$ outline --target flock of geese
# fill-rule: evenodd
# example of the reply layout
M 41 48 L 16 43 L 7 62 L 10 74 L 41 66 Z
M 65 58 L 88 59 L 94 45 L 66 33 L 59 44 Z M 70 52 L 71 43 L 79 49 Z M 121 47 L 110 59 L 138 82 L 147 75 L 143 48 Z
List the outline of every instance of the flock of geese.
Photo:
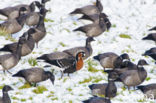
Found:
M 0 24 L 1 30 L 5 30 L 7 33 L 12 35 L 18 32 L 22 29 L 25 24 L 31 26 L 28 31 L 24 32 L 22 36 L 19 38 L 18 42 L 13 43 L 4 45 L 4 47 L 0 48 L 0 52 L 11 52 L 8 54 L 0 55 L 0 69 L 5 73 L 6 71 L 11 74 L 9 70 L 16 66 L 21 59 L 21 57 L 25 56 L 31 53 L 36 45 L 38 48 L 38 44 L 46 35 L 46 30 L 44 22 L 45 16 L 48 11 L 45 7 L 45 4 L 50 0 L 42 0 L 41 3 L 38 1 L 33 1 L 30 5 L 22 4 L 11 7 L 7 7 L 0 10 L 0 14 L 8 18 L 7 20 Z M 151 84 L 147 85 L 139 85 L 143 83 L 147 76 L 147 72 L 143 66 L 149 64 L 143 59 L 139 59 L 138 64 L 134 64 L 130 59 L 129 54 L 125 53 L 118 55 L 112 52 L 107 52 L 105 53 L 99 54 L 93 57 L 94 59 L 98 61 L 105 70 L 103 71 L 108 73 L 108 83 L 98 84 L 93 84 L 89 86 L 90 89 L 93 96 L 87 100 L 84 100 L 83 103 L 111 103 L 111 99 L 117 95 L 117 88 L 114 82 L 121 82 L 128 87 L 128 91 L 131 87 L 139 89 L 151 99 L 151 95 L 155 100 L 156 96 L 156 83 Z M 62 75 L 61 76 L 62 79 L 64 73 L 70 74 L 75 72 L 83 68 L 84 61 L 92 55 L 93 50 L 91 44 L 92 41 L 95 41 L 94 38 L 100 35 L 107 30 L 109 30 L 111 26 L 111 22 L 109 21 L 108 16 L 104 13 L 102 13 L 103 7 L 100 0 L 96 0 L 96 5 L 88 5 L 81 8 L 76 9 L 69 14 L 73 15 L 78 14 L 82 14 L 84 15 L 77 20 L 83 19 L 92 21 L 93 23 L 79 27 L 72 31 L 79 31 L 84 33 L 87 37 L 85 46 L 76 47 L 67 49 L 63 51 L 57 52 L 53 52 L 48 54 L 44 54 L 36 58 L 39 62 L 41 60 L 47 63 L 51 66 L 52 65 L 62 68 L 61 71 Z M 50 79 L 53 85 L 54 84 L 55 78 L 53 72 L 48 71 L 44 71 L 44 69 L 39 67 L 32 67 L 34 68 L 23 69 L 12 75 L 14 77 L 21 77 L 25 79 L 30 85 L 36 85 L 36 83 Z M 11 100 L 7 92 L 14 89 L 8 85 L 5 85 L 2 90 L 3 94 L 3 98 L 0 98 L 0 103 L 11 103 Z M 146 51 L 143 55 L 147 55 L 151 57 L 156 60 L 156 48 L 152 48 Z M 152 33 L 142 39 L 144 40 L 151 40 L 156 41 L 156 33 Z M 35 10 L 36 6 L 39 10 L 37 13 Z M 156 30 L 156 27 L 155 27 L 149 30 Z M 100 97 L 100 95 L 104 95 L 106 97 Z

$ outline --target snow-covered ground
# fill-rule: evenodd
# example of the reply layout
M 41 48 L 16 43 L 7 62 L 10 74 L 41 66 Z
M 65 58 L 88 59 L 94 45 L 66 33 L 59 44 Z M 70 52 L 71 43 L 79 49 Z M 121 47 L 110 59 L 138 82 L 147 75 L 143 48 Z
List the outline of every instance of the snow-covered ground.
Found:
M 104 32 L 101 36 L 94 38 L 97 40 L 92 43 L 93 49 L 93 54 L 89 59 L 85 61 L 85 66 L 81 70 L 70 75 L 70 79 L 66 74 L 61 80 L 59 70 L 56 70 L 55 73 L 56 80 L 55 81 L 55 85 L 51 84 L 50 80 L 45 81 L 38 84 L 40 86 L 44 86 L 47 90 L 40 94 L 37 94 L 33 91 L 37 88 L 40 90 L 38 87 L 25 88 L 19 89 L 25 83 L 25 79 L 14 78 L 9 74 L 4 75 L 2 71 L 0 73 L 0 86 L 3 86 L 5 84 L 11 85 L 14 89 L 14 91 L 10 91 L 9 94 L 12 100 L 12 103 L 81 103 L 81 101 L 85 100 L 92 96 L 88 86 L 93 83 L 107 83 L 107 74 L 102 72 L 102 68 L 98 62 L 91 58 L 99 53 L 108 52 L 114 52 L 120 55 L 121 53 L 126 52 L 130 55 L 131 60 L 137 63 L 139 59 L 146 59 L 150 65 L 145 67 L 148 72 L 148 79 L 142 84 L 155 83 L 156 81 L 156 67 L 153 60 L 149 57 L 144 57 L 140 55 L 144 53 L 144 51 L 152 47 L 155 47 L 155 43 L 151 41 L 142 41 L 141 39 L 149 33 L 148 29 L 156 25 L 156 5 L 155 0 L 101 0 L 104 8 L 104 12 L 108 15 L 110 20 L 112 24 L 112 28 L 108 32 Z M 45 23 L 47 30 L 47 35 L 43 40 L 39 42 L 39 48 L 35 48 L 33 52 L 29 55 L 22 58 L 16 67 L 15 67 L 10 70 L 13 74 L 22 69 L 31 67 L 30 62 L 34 60 L 30 58 L 35 58 L 41 55 L 46 53 L 50 53 L 54 51 L 61 51 L 68 48 L 85 45 L 85 40 L 86 38 L 84 34 L 80 32 L 73 32 L 72 30 L 82 25 L 92 23 L 88 21 L 78 21 L 77 19 L 80 15 L 71 16 L 68 14 L 76 8 L 91 4 L 96 1 L 92 0 L 52 0 L 46 4 L 47 9 L 51 10 L 46 17 L 49 21 Z M 112 103 L 141 103 L 139 102 L 148 103 L 155 103 L 155 101 L 145 99 L 143 94 L 139 91 L 130 91 L 122 89 L 122 83 L 116 83 L 118 90 L 118 95 L 112 99 Z M 0 0 L 0 8 L 16 5 L 22 3 L 26 3 L 28 4 L 32 2 L 32 0 Z M 4 37 L 0 37 L 0 47 L 2 47 L 6 44 L 12 42 L 7 40 L 6 41 Z M 15 34 L 16 40 L 25 31 L 29 28 L 26 25 L 21 32 Z M 88 71 L 88 62 L 92 64 L 90 65 L 99 71 Z M 129 38 L 121 38 L 120 34 L 129 35 Z M 37 65 L 42 67 L 46 64 L 38 61 Z M 58 69 L 53 67 L 51 68 L 44 68 L 47 70 Z M 5 53 L 0 53 L 1 54 Z

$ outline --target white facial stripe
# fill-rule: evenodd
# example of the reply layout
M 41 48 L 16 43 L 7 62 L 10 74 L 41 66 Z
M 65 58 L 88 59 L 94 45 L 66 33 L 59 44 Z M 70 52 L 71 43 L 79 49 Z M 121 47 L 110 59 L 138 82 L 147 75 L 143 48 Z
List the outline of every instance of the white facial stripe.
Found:
M 127 61 L 131 61 L 128 59 L 124 59 L 123 62 Z

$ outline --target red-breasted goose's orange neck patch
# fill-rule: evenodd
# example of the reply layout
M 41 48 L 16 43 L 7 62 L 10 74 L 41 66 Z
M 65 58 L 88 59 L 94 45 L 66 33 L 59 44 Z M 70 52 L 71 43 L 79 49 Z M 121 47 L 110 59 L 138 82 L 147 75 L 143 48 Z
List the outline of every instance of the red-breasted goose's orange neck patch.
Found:
M 84 62 L 83 64 L 82 54 L 80 54 L 82 53 L 78 54 L 78 60 L 76 66 L 76 70 L 80 70 L 83 66 Z

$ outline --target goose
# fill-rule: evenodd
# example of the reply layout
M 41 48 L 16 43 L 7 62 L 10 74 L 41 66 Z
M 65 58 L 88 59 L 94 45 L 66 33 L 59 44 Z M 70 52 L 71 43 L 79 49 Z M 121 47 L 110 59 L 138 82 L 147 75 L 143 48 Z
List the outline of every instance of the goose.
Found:
M 123 65 L 126 65 L 122 68 L 116 68 L 113 70 L 106 70 L 103 72 L 107 72 L 109 76 L 108 77 L 112 79 L 116 79 L 120 76 L 118 75 L 120 75 L 125 72 L 129 70 L 138 70 L 138 66 L 148 65 L 146 61 L 143 59 L 141 59 L 139 60 L 137 65 L 135 64 L 130 61 L 126 61 L 124 62 L 125 64 Z M 113 77 L 113 75 L 114 75 L 114 76 Z M 115 78 L 115 77 L 116 77 L 117 78 Z
M 11 86 L 7 85 L 5 85 L 2 90 L 3 95 L 4 96 L 0 97 L 0 103 L 11 103 L 11 100 L 9 96 L 8 91 L 14 90 L 13 89 Z
M 146 79 L 147 75 L 147 73 L 143 66 L 143 64 L 146 65 L 148 65 L 147 62 L 142 62 L 140 66 L 139 64 L 137 67 L 137 70 L 128 70 L 124 72 L 121 74 L 120 75 L 115 81 L 121 81 L 124 85 L 128 87 L 128 91 L 132 85 L 135 89 L 135 86 L 139 85 Z
M 103 8 L 103 7 L 100 0 L 96 0 L 96 5 L 88 5 L 81 8 L 78 8 L 76 9 L 72 12 L 69 14 L 84 14 L 89 15 L 96 14 L 100 14 L 102 12 Z
M 88 87 L 92 90 L 91 91 L 93 96 L 97 96 L 102 95 L 109 98 L 111 97 L 111 98 L 116 96 L 117 92 L 117 88 L 114 82 L 114 80 L 109 80 L 108 83 L 98 84 L 93 84 Z
M 37 1 L 33 1 L 30 5 L 22 4 L 17 5 L 12 7 L 8 7 L 1 9 L 0 10 L 0 14 L 7 17 L 9 21 L 9 19 L 14 19 L 18 17 L 19 17 L 19 13 L 17 12 L 19 12 L 21 7 L 25 7 L 26 9 L 25 13 L 28 13 L 36 11 L 35 10 L 35 6 L 39 7 L 37 6 L 39 6 L 39 2 Z
M 92 97 L 87 100 L 83 101 L 83 103 L 111 103 L 110 99 L 107 99 L 102 97 L 98 97 L 94 96 L 96 97 Z
M 41 68 L 37 67 L 32 67 L 34 68 L 24 69 L 23 69 L 19 71 L 15 74 L 14 73 L 13 77 L 20 77 L 24 78 L 31 86 L 34 82 L 36 87 L 36 83 L 47 80 L 48 79 L 50 79 L 53 85 L 54 83 L 55 77 L 51 72 L 47 71 L 45 71 Z
M 8 34 L 13 34 L 18 32 L 22 29 L 25 22 L 26 16 L 24 16 L 23 12 L 27 10 L 26 9 L 25 7 L 21 7 L 19 11 L 19 15 L 21 15 L 15 19 L 12 19 L 4 22 L 0 24 L 0 28 L 5 30 Z
M 41 8 L 40 11 L 40 17 L 39 22 L 35 28 L 34 26 L 35 31 L 37 31 L 33 34 L 33 38 L 35 41 L 38 48 L 38 42 L 44 38 L 46 34 L 46 30 L 44 22 L 44 19 L 46 15 L 46 12 L 49 11 L 44 8 Z
M 31 12 L 27 14 L 26 23 L 26 25 L 30 26 L 34 26 L 38 24 L 39 22 L 40 16 L 40 12 Z M 40 5 L 39 3 L 38 6 L 39 4 L 38 8 L 40 8 L 38 9 L 45 8 L 45 3 L 51 0 L 42 0 Z M 42 15 L 42 14 L 41 13 L 41 15 Z
M 73 30 L 74 31 L 80 31 L 86 34 L 87 37 L 96 37 L 100 35 L 105 31 L 109 29 L 108 27 L 107 29 L 107 24 L 109 21 L 108 22 L 109 19 L 103 17 L 101 13 L 99 16 L 99 22 L 98 23 L 94 23 L 82 26 L 79 27 Z
M 68 77 L 69 75 L 69 74 L 79 70 L 82 69 L 84 63 L 83 62 L 82 56 L 83 58 L 85 55 L 85 53 L 83 52 L 78 52 L 76 56 L 77 57 L 69 56 L 67 58 L 57 59 L 49 60 L 45 60 L 45 62 L 50 63 L 48 64 L 54 65 L 58 67 L 63 69 L 63 72 L 60 73 L 62 73 L 61 78 L 62 78 L 64 73 L 68 73 Z
M 142 38 L 142 40 L 151 40 L 155 42 L 156 42 L 156 33 L 151 33 L 146 36 L 147 37 Z
M 22 37 L 21 36 L 18 42 L 18 45 L 16 51 L 16 52 L 9 54 L 0 55 L 0 70 L 3 70 L 4 74 L 5 72 L 6 71 L 11 74 L 8 70 L 12 68 L 17 65 L 19 61 L 21 58 L 21 51 L 22 45 L 26 42 L 26 38 Z
M 33 51 L 35 44 L 35 42 L 32 36 L 32 35 L 35 31 L 34 28 L 30 28 L 27 33 L 26 31 L 23 36 L 23 37 L 27 36 L 28 33 L 28 38 L 24 44 L 23 45 L 21 51 L 21 56 L 25 56 L 29 54 Z M 19 42 L 16 42 L 14 43 L 8 44 L 4 46 L 4 47 L 0 49 L 0 51 L 6 51 L 14 53 L 12 52 L 16 52 L 17 47 L 18 43 Z
M 153 84 L 143 85 L 137 86 L 137 89 L 141 90 L 147 97 L 152 99 L 156 99 L 156 83 L 151 83 Z
M 121 66 L 122 62 L 124 59 L 129 60 L 129 58 L 128 54 L 125 53 L 119 56 L 116 54 L 112 52 L 108 52 L 100 54 L 99 54 L 93 57 L 95 60 L 99 61 L 101 65 L 104 69 L 105 71 L 105 68 L 119 68 Z
M 70 57 L 70 55 L 64 52 L 52 52 L 54 53 L 44 54 L 40 56 L 36 58 L 38 59 L 36 60 L 41 60 L 48 61 L 60 59 L 66 58 Z
M 90 55 L 91 56 L 93 51 L 91 46 L 91 42 L 94 41 L 95 41 L 93 37 L 89 37 L 86 39 L 86 43 L 85 47 L 80 46 L 82 47 L 76 47 L 64 50 L 63 52 L 67 53 L 75 57 L 76 57 L 76 54 L 81 51 L 85 52 L 85 57 L 83 57 L 83 59 L 87 59 Z

